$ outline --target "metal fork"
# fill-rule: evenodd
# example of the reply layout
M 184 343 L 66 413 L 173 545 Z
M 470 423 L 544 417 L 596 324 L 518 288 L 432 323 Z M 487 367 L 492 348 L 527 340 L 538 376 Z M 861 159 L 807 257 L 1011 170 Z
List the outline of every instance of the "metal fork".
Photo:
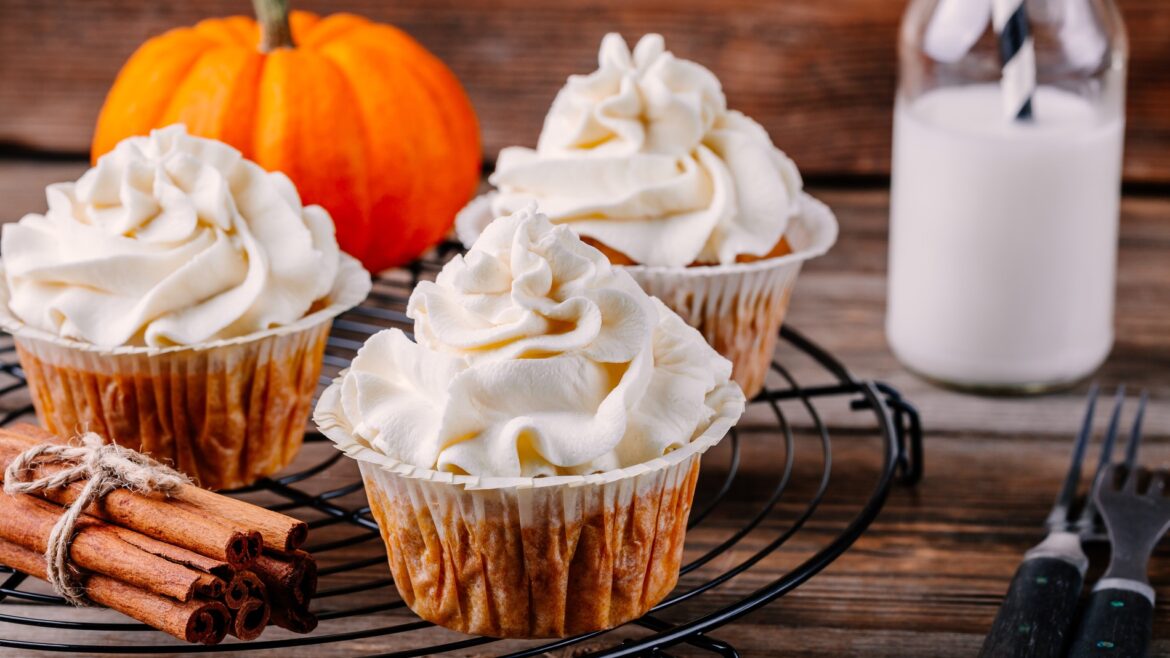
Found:
M 1151 636 L 1155 595 L 1147 579 L 1148 562 L 1154 547 L 1170 527 L 1170 473 L 1161 470 L 1152 472 L 1136 465 L 1147 395 L 1143 392 L 1131 431 L 1124 463 L 1112 465 L 1099 476 L 1094 486 L 1093 498 L 1104 520 L 1111 546 L 1110 566 L 1092 592 L 1075 635 L 1070 654 L 1075 658 L 1095 656 L 1121 656 L 1135 658 L 1146 656 Z
M 1077 518 L 1073 519 L 1072 510 L 1081 476 L 1081 469 L 1092 430 L 1094 412 L 1099 390 L 1095 383 L 1090 389 L 1085 414 L 1074 444 L 1070 466 L 1053 508 L 1046 520 L 1047 538 L 1027 552 L 1012 581 L 1007 594 L 980 652 L 980 658 L 1027 657 L 1044 658 L 1062 656 L 1071 631 L 1088 561 L 1081 547 L 1082 537 L 1093 529 L 1096 516 L 1094 506 L 1086 504 Z M 1115 405 L 1109 428 L 1105 436 L 1096 476 L 1108 465 L 1108 456 L 1116 436 L 1120 404 Z M 1119 402 L 1124 393 L 1122 388 L 1118 393 Z

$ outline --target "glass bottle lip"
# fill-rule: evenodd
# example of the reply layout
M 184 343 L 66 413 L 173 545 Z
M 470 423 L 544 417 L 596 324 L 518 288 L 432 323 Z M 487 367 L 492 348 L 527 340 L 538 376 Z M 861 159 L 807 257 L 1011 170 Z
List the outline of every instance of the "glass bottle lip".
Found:
M 1045 60 L 1058 59 L 1067 63 L 1071 58 L 1064 53 L 1065 48 L 1082 49 L 1093 47 L 1093 42 L 1100 43 L 1100 55 L 1095 61 L 1074 67 L 1088 75 L 1111 69 L 1125 68 L 1129 52 L 1129 38 L 1120 9 L 1114 0 L 1025 0 L 1031 22 L 1036 51 Z M 906 57 L 920 58 L 934 64 L 953 64 L 969 58 L 988 57 L 996 61 L 998 57 L 990 14 L 990 0 L 910 0 L 900 23 L 898 49 L 904 67 Z
M 1105 120 L 1124 112 L 1125 80 L 1128 56 L 1128 36 L 1115 0 L 1025 0 L 1027 11 L 1038 16 L 1031 26 L 1036 66 L 1036 85 L 1057 87 L 1091 100 Z M 991 23 L 990 0 L 911 0 L 904 13 L 899 32 L 898 99 L 911 102 L 932 90 L 973 84 L 1001 84 L 1003 69 L 997 37 Z M 959 44 L 939 48 L 939 39 L 946 38 Z M 950 26 L 938 27 L 939 20 L 956 22 Z M 1099 48 L 1087 57 L 1085 50 Z

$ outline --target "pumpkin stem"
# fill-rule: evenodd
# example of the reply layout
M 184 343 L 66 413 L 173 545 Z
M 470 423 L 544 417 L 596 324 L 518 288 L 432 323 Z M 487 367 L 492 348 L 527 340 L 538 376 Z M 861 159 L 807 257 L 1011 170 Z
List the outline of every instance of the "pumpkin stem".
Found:
M 261 31 L 261 40 L 259 45 L 260 51 L 266 53 L 279 48 L 290 48 L 294 47 L 289 19 L 289 5 L 288 0 L 253 0 L 253 5 Z

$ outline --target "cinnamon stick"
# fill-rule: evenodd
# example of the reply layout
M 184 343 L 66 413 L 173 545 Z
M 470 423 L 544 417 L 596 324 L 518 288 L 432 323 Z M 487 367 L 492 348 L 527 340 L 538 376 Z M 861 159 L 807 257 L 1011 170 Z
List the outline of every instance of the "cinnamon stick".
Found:
M 268 592 L 271 609 L 271 623 L 297 633 L 308 633 L 315 629 L 318 623 L 316 616 L 309 609 L 309 603 L 317 588 L 317 565 L 311 555 L 302 551 L 283 553 L 270 551 L 261 556 L 253 566 L 254 571 L 264 582 Z
M 240 580 L 234 577 L 226 583 L 222 600 L 230 610 L 235 610 L 240 608 L 249 597 L 248 587 Z
M 317 625 L 317 618 L 307 608 L 317 586 L 317 564 L 310 554 L 296 549 L 306 541 L 308 529 L 303 521 L 187 485 L 168 496 L 139 494 L 124 490 L 115 490 L 85 512 L 118 525 L 87 519 L 85 533 L 97 527 L 136 554 L 196 574 L 193 594 L 206 593 L 223 598 L 223 609 L 231 615 L 223 624 L 228 632 L 243 639 L 255 638 L 268 622 L 299 633 L 311 632 Z M 12 459 L 35 444 L 62 441 L 31 425 L 0 429 L 0 468 L 6 468 Z M 81 482 L 38 495 L 61 504 L 71 504 L 85 484 Z M 58 465 L 41 465 L 29 477 L 37 478 L 65 467 Z M 22 496 L 37 505 L 58 508 L 37 498 Z M 73 556 L 78 566 L 88 566 L 77 559 L 76 550 Z M 208 624 L 217 620 L 207 617 Z
M 90 514 L 146 535 L 228 563 L 232 567 L 237 569 L 249 566 L 262 549 L 261 534 L 242 524 L 234 524 L 219 518 L 171 504 L 170 499 L 161 495 L 147 495 L 120 489 L 110 492 L 98 503 L 85 510 Z M 0 428 L 0 470 L 5 469 L 15 457 L 36 442 L 26 425 L 15 431 Z M 85 485 L 82 481 L 61 489 L 44 491 L 40 496 L 63 505 L 71 504 L 78 496 Z M 37 468 L 31 477 L 38 478 L 65 468 L 60 465 L 46 465 Z
M 227 609 L 222 603 L 195 598 L 186 602 L 180 602 L 138 588 L 105 575 L 83 573 L 82 584 L 91 600 L 165 632 L 183 641 L 212 645 L 219 643 L 227 633 L 230 617 Z M 0 539 L 0 562 L 27 574 L 43 579 L 47 577 L 43 555 L 8 541 Z
M 224 582 L 220 579 L 154 555 L 122 540 L 118 531 L 106 524 L 92 519 L 81 519 L 77 525 L 77 532 L 69 549 L 72 562 L 82 568 L 111 577 L 147 591 L 185 602 L 197 595 L 214 598 L 222 595 Z M 30 496 L 13 496 L 0 492 L 0 534 L 1 538 L 43 555 L 47 547 L 51 530 L 64 511 L 58 506 Z
M 13 438 L 22 440 L 29 446 L 35 445 L 41 443 L 58 443 L 62 440 L 55 435 L 35 425 L 28 423 L 15 423 L 4 428 L 9 435 Z
M 263 629 L 270 621 L 272 612 L 268 591 L 264 583 L 256 574 L 249 571 L 240 571 L 228 584 L 224 599 L 225 604 L 234 615 L 231 633 L 238 638 L 246 640 L 259 636 Z
M 274 597 L 270 602 L 271 608 L 270 623 L 298 634 L 304 634 L 312 632 L 318 626 L 318 619 L 307 607 L 295 603 L 290 598 Z
M 236 574 L 228 584 L 224 596 L 224 601 L 228 608 L 234 610 L 239 608 L 249 599 L 255 599 L 268 600 L 268 591 L 262 580 L 255 573 L 248 571 L 241 571 Z
M 292 551 L 303 545 L 308 536 L 308 527 L 305 522 L 271 510 L 194 486 L 186 486 L 170 497 L 168 501 L 181 501 L 185 508 L 214 517 L 236 522 L 260 533 L 266 546 L 275 550 Z M 5 429 L 19 439 L 23 439 L 26 448 L 42 443 L 63 443 L 62 439 L 36 426 L 25 423 L 17 423 Z
M 231 520 L 252 529 L 259 531 L 267 548 L 283 551 L 292 551 L 303 545 L 308 536 L 308 525 L 301 520 L 236 499 L 211 492 L 194 486 L 181 488 L 172 498 L 183 503 L 191 509 L 214 516 Z
M 248 571 L 243 571 L 238 573 L 238 578 L 243 584 L 250 597 L 255 598 L 268 599 L 267 589 L 262 580 L 254 572 Z
M 242 602 L 239 608 L 232 611 L 233 618 L 228 633 L 241 640 L 248 641 L 259 637 L 270 620 L 271 609 L 267 601 L 254 598 L 249 598 Z
M 235 575 L 235 571 L 226 561 L 214 559 L 179 546 L 176 546 L 116 525 L 108 526 L 124 541 L 155 555 L 217 577 L 226 582 Z
M 285 591 L 291 594 L 295 603 L 303 606 L 309 603 L 317 588 L 317 564 L 310 554 L 303 551 L 296 551 L 289 553 L 280 553 L 266 550 L 254 563 L 252 569 L 264 582 L 270 591 Z

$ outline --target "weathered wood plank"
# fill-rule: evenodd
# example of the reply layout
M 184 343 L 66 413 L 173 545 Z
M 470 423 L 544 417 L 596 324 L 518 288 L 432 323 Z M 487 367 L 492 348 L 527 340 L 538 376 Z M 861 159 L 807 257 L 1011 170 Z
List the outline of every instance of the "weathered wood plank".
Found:
M 405 0 L 388 3 L 377 0 L 295 0 L 294 6 L 324 12 L 347 10 L 404 27 L 450 64 L 466 85 L 480 114 L 488 158 L 508 144 L 534 144 L 545 110 L 567 75 L 593 70 L 598 42 L 606 31 L 618 30 L 632 39 L 650 30 L 665 33 L 668 45 L 680 55 L 705 63 L 721 77 L 732 105 L 757 118 L 809 175 L 880 174 L 888 171 L 896 28 L 904 3 L 881 0 L 816 0 L 707 2 L 698 0 L 631 2 L 621 0 L 549 2 L 526 0 Z M 250 4 L 242 0 L 206 0 L 197 4 L 117 0 L 0 0 L 0 142 L 37 150 L 80 153 L 87 150 L 97 112 L 116 71 L 138 43 L 152 35 L 211 16 L 248 13 Z M 1170 7 L 1160 0 L 1120 0 L 1131 30 L 1132 49 L 1126 177 L 1132 180 L 1170 181 L 1170 46 Z

